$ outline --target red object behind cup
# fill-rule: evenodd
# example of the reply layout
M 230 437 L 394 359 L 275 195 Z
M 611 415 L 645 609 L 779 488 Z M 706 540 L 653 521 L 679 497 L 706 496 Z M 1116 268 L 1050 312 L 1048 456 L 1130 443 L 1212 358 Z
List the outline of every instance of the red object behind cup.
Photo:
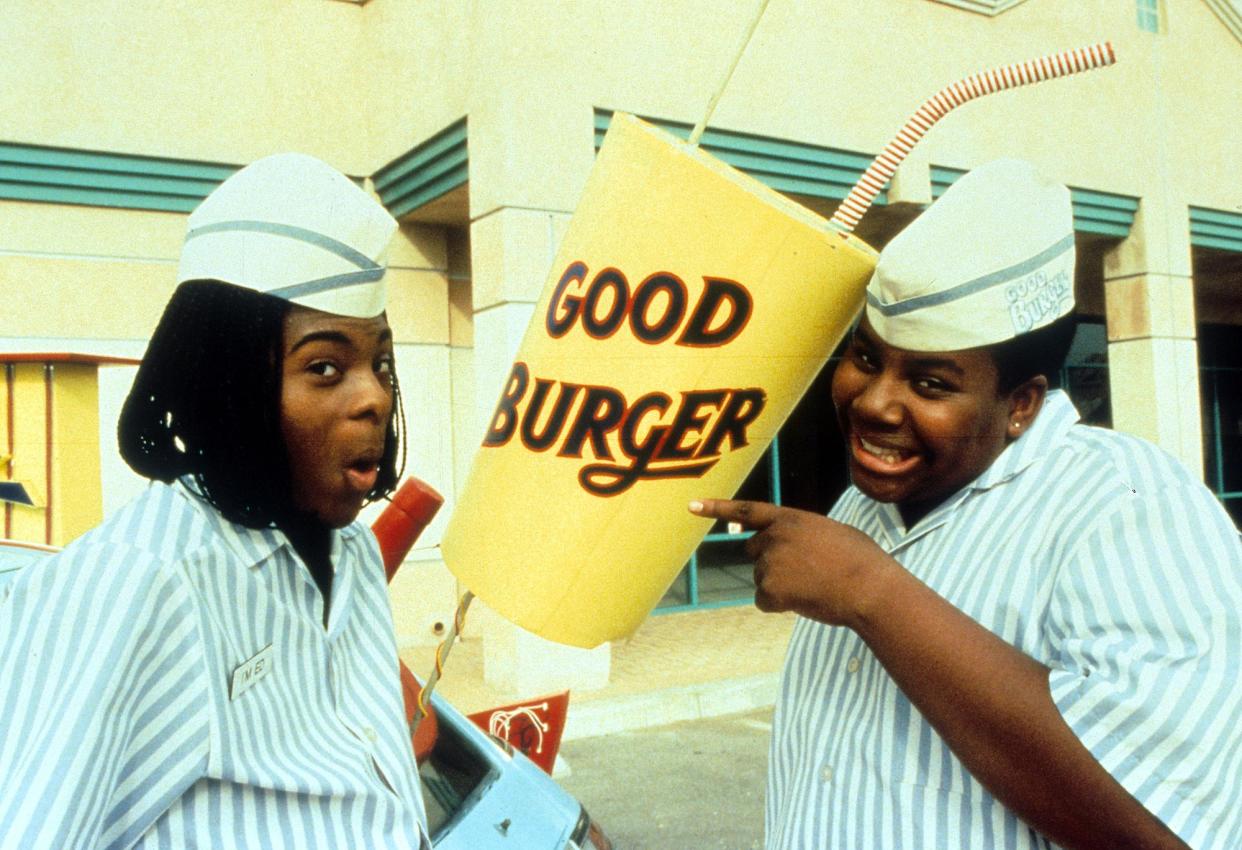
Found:
M 410 477 L 394 494 L 391 502 L 374 522 L 372 526 L 380 547 L 388 581 L 392 580 L 393 576 L 421 533 L 432 520 L 444 502 L 443 497 L 432 487 L 419 479 Z

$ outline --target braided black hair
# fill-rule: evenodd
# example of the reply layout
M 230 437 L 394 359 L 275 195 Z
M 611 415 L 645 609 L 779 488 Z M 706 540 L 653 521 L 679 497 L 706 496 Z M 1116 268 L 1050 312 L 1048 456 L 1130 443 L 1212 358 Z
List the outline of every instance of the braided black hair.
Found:
M 280 418 L 283 324 L 290 307 L 289 301 L 218 281 L 190 281 L 180 285 L 171 298 L 152 337 L 117 423 L 121 455 L 136 474 L 167 483 L 187 474 L 193 477 L 201 493 L 229 520 L 251 528 L 272 527 L 294 516 L 288 453 L 283 438 Z M 389 497 L 403 471 L 405 426 L 399 389 L 393 375 L 394 401 L 377 481 L 367 500 Z

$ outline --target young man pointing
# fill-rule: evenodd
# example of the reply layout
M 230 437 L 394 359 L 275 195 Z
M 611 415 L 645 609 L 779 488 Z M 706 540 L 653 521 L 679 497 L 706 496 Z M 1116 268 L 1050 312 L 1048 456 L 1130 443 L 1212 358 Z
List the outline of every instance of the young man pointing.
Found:
M 690 509 L 755 529 L 746 551 L 755 562 L 756 603 L 762 610 L 798 612 L 775 713 L 765 826 L 768 848 L 1175 848 L 1242 847 L 1242 687 L 1242 554 L 1237 531 L 1209 491 L 1171 457 L 1141 439 L 1081 425 L 1068 396 L 1047 389 L 1072 340 L 1073 224 L 1069 193 L 1023 163 L 1001 160 L 967 174 L 884 250 L 867 292 L 867 308 L 833 377 L 832 394 L 847 446 L 852 483 L 827 517 L 765 504 L 706 500 Z

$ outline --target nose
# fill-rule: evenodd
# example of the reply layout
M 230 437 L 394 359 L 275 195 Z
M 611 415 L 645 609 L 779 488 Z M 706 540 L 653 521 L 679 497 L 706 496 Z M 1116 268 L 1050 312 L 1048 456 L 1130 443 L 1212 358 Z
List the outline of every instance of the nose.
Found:
M 895 428 L 902 424 L 905 412 L 900 396 L 900 382 L 885 371 L 871 377 L 855 397 L 851 406 L 856 415 L 874 424 L 881 424 Z
M 367 370 L 359 375 L 356 381 L 351 406 L 351 417 L 360 419 L 364 418 L 379 423 L 386 422 L 392 410 L 393 398 L 393 387 L 391 373 Z

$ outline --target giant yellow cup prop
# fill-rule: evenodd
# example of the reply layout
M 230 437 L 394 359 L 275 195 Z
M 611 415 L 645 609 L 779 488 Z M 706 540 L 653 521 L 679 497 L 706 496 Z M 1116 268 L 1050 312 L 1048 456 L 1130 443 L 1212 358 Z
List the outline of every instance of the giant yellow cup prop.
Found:
M 632 633 L 654 607 L 711 525 L 685 508 L 694 497 L 727 497 L 737 490 L 857 314 L 876 256 L 872 249 L 772 190 L 704 153 L 628 115 L 616 114 L 610 127 L 443 539 L 443 555 L 451 571 L 477 596 L 517 625 L 554 641 L 587 648 Z

